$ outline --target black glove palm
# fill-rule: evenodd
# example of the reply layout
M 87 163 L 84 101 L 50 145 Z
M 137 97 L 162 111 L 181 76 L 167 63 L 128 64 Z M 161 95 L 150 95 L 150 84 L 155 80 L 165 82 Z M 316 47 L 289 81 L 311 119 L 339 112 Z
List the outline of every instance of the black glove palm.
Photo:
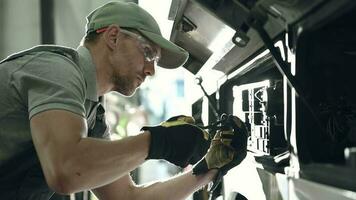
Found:
M 185 167 L 189 164 L 194 164 L 200 160 L 204 155 L 209 147 L 208 138 L 208 133 L 202 129 L 194 125 L 194 120 L 192 117 L 182 116 L 177 116 L 171 118 L 157 126 L 151 127 L 144 127 L 140 130 L 146 130 L 150 131 L 151 135 L 150 146 L 148 155 L 146 159 L 164 159 L 176 165 L 181 167 Z

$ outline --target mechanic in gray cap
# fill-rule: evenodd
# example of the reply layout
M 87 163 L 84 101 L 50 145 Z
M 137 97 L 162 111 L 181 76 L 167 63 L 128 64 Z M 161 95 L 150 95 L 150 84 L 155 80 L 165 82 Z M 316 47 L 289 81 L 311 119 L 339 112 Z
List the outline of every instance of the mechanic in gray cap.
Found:
M 0 199 L 50 199 L 54 192 L 68 194 L 90 189 L 101 199 L 183 199 L 212 180 L 219 170 L 224 173 L 237 164 L 244 158 L 246 151 L 243 145 L 237 150 L 218 139 L 211 145 L 220 148 L 211 148 L 206 155 L 209 145 L 207 132 L 194 125 L 194 119 L 187 116 L 176 116 L 154 127 L 142 127 L 142 134 L 110 142 L 108 130 L 105 120 L 105 110 L 99 101 L 105 93 L 115 91 L 127 96 L 131 96 L 144 80 L 155 73 L 155 63 L 164 68 L 177 68 L 186 62 L 188 55 L 186 51 L 162 37 L 158 25 L 151 15 L 135 4 L 117 1 L 106 4 L 90 13 L 87 19 L 86 35 L 78 49 L 47 45 L 37 46 L 10 56 L 0 63 L 0 71 Z M 147 186 L 135 186 L 128 173 L 148 159 L 164 159 L 178 166 L 182 167 L 199 162 L 194 169 L 168 180 Z M 236 130 L 245 134 L 240 123 L 236 118 Z

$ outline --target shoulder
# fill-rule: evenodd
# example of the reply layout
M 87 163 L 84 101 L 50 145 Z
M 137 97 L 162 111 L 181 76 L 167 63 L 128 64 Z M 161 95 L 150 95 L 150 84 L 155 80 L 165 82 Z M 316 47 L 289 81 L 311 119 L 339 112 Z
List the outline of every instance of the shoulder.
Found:
M 74 58 L 68 56 L 64 53 L 60 53 L 51 51 L 40 51 L 36 52 L 32 52 L 15 60 L 21 64 L 14 73 L 14 75 L 17 74 L 17 76 L 25 75 L 31 75 L 34 77 L 42 78 L 54 81 L 59 83 L 64 82 L 69 80 L 77 82 L 84 84 L 85 80 L 84 79 L 83 72 L 79 66 Z
M 27 54 L 16 59 L 15 62 L 18 62 L 18 66 L 15 71 L 14 70 L 11 77 L 11 81 L 19 90 L 20 88 L 25 89 L 30 88 L 33 90 L 35 89 L 48 90 L 48 92 L 53 92 L 53 90 L 67 90 L 72 93 L 76 93 L 80 96 L 85 96 L 85 81 L 83 73 L 80 67 L 76 64 L 74 60 L 65 55 L 51 51 L 37 51 L 35 52 L 31 52 Z
M 50 51 L 43 51 L 41 52 L 37 52 L 33 59 L 26 64 L 27 65 L 37 66 L 37 68 L 42 68 L 40 69 L 46 68 L 50 70 L 66 73 L 66 72 L 77 73 L 82 73 L 82 72 L 80 68 L 74 59 L 68 55 L 68 57 L 64 52 L 62 53 L 64 54 Z

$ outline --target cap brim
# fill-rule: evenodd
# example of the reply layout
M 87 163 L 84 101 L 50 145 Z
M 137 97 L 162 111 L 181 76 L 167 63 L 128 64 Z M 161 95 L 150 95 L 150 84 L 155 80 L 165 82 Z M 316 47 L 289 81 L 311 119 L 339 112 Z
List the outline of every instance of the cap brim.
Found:
M 182 66 L 187 60 L 189 56 L 188 52 L 176 45 L 170 41 L 157 34 L 143 30 L 139 30 L 142 34 L 156 44 L 161 47 L 161 57 L 158 63 L 158 66 L 169 69 L 173 69 Z

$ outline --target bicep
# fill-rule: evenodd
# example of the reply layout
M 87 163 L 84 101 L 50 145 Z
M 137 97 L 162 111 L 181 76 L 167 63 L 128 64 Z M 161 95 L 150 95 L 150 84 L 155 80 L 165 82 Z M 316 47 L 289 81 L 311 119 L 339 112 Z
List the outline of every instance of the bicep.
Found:
M 129 174 L 126 175 L 111 183 L 107 185 L 97 188 L 93 190 L 94 194 L 98 197 L 98 199 L 108 200 L 125 199 L 132 199 L 130 197 L 135 190 L 136 188 L 135 184 Z
M 79 142 L 82 137 L 86 135 L 87 130 L 86 123 L 83 117 L 79 115 L 68 111 L 62 110 L 49 110 L 37 114 L 33 116 L 30 120 L 31 131 L 32 139 L 40 161 L 41 165 L 46 177 L 47 178 L 57 170 L 56 168 L 60 167 L 69 156 L 74 153 L 75 145 Z

